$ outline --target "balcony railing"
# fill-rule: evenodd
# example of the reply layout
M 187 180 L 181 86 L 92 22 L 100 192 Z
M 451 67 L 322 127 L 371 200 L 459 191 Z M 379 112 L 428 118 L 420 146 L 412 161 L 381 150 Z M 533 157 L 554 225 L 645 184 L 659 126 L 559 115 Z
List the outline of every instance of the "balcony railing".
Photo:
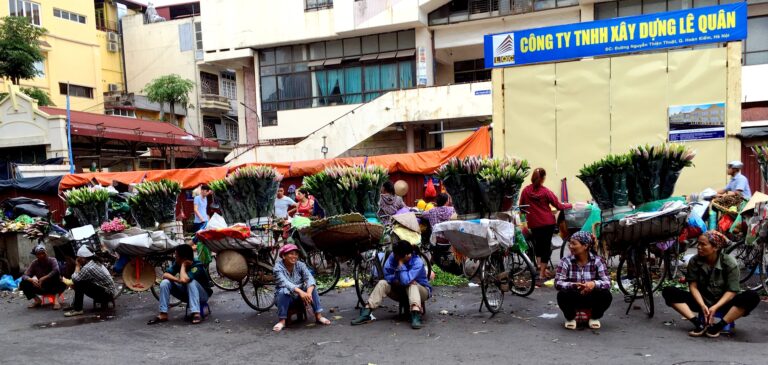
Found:
M 578 0 L 468 0 L 466 9 L 451 9 L 450 3 L 445 5 L 429 14 L 428 19 L 429 25 L 439 25 L 493 17 L 527 13 L 535 11 L 578 5 Z
M 213 94 L 200 94 L 200 109 L 207 110 L 219 111 L 229 113 L 231 110 L 230 98 L 229 100 L 226 96 L 217 95 Z

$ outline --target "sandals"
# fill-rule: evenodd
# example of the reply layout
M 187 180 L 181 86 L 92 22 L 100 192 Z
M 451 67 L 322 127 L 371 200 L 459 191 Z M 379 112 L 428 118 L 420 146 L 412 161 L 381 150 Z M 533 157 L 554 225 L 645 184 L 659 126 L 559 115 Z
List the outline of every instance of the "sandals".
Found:
M 588 324 L 590 329 L 599 329 L 601 328 L 601 324 L 599 320 L 597 319 L 589 319 Z
M 272 330 L 275 332 L 279 332 L 282 331 L 285 326 L 285 323 L 281 322 L 279 322 L 275 325 L 274 325 Z
M 331 321 L 324 317 L 320 317 L 319 319 L 316 319 L 316 323 L 324 325 L 330 325 L 331 323 Z
M 198 313 L 194 313 L 192 316 L 191 324 L 200 324 L 202 321 L 202 316 Z
M 567 329 L 571 330 L 575 330 L 577 327 L 577 323 L 575 319 L 573 320 L 569 320 L 565 321 L 564 326 Z
M 34 303 L 29 304 L 27 308 L 31 309 L 36 308 L 38 308 L 42 306 L 42 302 L 41 300 L 39 301 L 36 300 L 32 302 Z
M 167 322 L 168 320 L 168 318 L 162 318 L 158 316 L 156 316 L 148 321 L 147 324 L 148 325 L 154 325 L 160 323 Z

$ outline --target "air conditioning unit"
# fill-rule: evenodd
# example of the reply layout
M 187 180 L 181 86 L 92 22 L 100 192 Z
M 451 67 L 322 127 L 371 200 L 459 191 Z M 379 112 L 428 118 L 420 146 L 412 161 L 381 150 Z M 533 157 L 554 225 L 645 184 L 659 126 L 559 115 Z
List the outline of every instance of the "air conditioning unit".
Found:
M 109 52 L 113 52 L 114 53 L 119 52 L 119 48 L 118 43 L 114 42 L 108 42 L 107 47 Z
M 107 31 L 107 36 L 108 42 L 119 42 L 119 37 L 118 33 L 110 31 L 108 33 Z
M 120 91 L 120 88 L 118 84 L 114 84 L 110 83 L 109 85 L 108 83 L 108 91 L 111 92 L 115 92 Z

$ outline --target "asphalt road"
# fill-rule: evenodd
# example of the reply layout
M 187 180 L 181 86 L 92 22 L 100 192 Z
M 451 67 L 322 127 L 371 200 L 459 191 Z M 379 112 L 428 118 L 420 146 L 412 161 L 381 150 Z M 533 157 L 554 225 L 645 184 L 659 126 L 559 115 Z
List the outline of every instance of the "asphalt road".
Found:
M 327 327 L 306 323 L 290 325 L 280 334 L 270 331 L 277 318 L 275 309 L 260 314 L 252 310 L 243 302 L 238 292 L 216 292 L 211 300 L 212 316 L 198 326 L 183 322 L 184 307 L 172 309 L 170 322 L 153 326 L 144 324 L 155 314 L 157 303 L 150 293 L 126 294 L 119 298 L 116 310 L 100 315 L 92 311 L 90 300 L 86 298 L 86 315 L 72 319 L 64 318 L 62 312 L 48 308 L 29 310 L 25 298 L 4 292 L 0 296 L 0 364 L 176 364 L 187 363 L 220 364 L 393 364 L 397 363 L 450 364 L 762 364 L 768 363 L 768 303 L 762 302 L 751 316 L 737 321 L 736 334 L 732 337 L 713 339 L 687 337 L 689 324 L 664 305 L 660 297 L 656 297 L 657 313 L 651 320 L 638 308 L 625 315 L 626 306 L 621 296 L 614 294 L 614 302 L 603 320 L 603 328 L 598 331 L 586 330 L 569 331 L 562 328 L 563 318 L 555 303 L 555 290 L 550 288 L 537 289 L 529 298 L 506 296 L 502 313 L 492 316 L 486 311 L 478 312 L 481 297 L 479 287 L 436 288 L 434 299 L 429 300 L 423 330 L 412 330 L 408 321 L 398 319 L 394 301 L 373 313 L 378 320 L 367 325 L 352 327 L 348 322 L 356 316 L 354 288 L 335 291 L 322 297 L 322 303 L 333 324 Z M 542 318 L 542 314 L 557 314 L 555 319 Z M 447 309 L 448 315 L 438 313 Z

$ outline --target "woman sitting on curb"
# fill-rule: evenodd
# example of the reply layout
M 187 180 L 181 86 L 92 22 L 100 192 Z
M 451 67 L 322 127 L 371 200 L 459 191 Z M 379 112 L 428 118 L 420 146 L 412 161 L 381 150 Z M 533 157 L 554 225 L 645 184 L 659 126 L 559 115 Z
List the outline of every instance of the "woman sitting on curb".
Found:
M 563 258 L 558 266 L 555 278 L 555 286 L 558 291 L 557 298 L 558 305 L 566 318 L 565 329 L 576 329 L 577 325 L 575 318 L 577 310 L 591 310 L 591 317 L 588 324 L 591 329 L 598 329 L 602 326 L 599 320 L 610 306 L 612 299 L 610 288 L 611 282 L 607 267 L 602 258 L 591 251 L 595 243 L 595 238 L 590 232 L 580 231 L 571 236 L 568 245 L 571 255 Z
M 691 258 L 688 264 L 686 279 L 689 285 L 690 292 L 673 287 L 663 288 L 662 295 L 666 304 L 676 310 L 693 324 L 694 328 L 689 332 L 689 336 L 698 337 L 705 335 L 709 337 L 717 337 L 726 325 L 732 323 L 737 319 L 747 315 L 759 304 L 760 298 L 756 292 L 749 290 L 742 292 L 739 283 L 740 274 L 738 264 L 733 257 L 721 251 L 728 245 L 728 240 L 722 233 L 710 230 L 698 237 L 697 255 Z M 722 319 L 715 321 L 715 316 L 717 312 L 725 313 Z M 703 314 L 704 321 L 700 320 L 694 311 Z
M 299 250 L 297 246 L 293 244 L 288 244 L 280 248 L 279 252 L 280 258 L 275 264 L 273 270 L 276 277 L 277 284 L 276 293 L 276 300 L 279 322 L 273 327 L 273 331 L 278 332 L 285 327 L 289 309 L 292 303 L 297 300 L 302 300 L 302 306 L 306 305 L 310 305 L 315 315 L 315 319 L 318 324 L 329 325 L 332 323 L 322 315 L 323 309 L 320 304 L 320 300 L 316 287 L 316 282 L 310 271 L 304 262 L 299 261 Z

